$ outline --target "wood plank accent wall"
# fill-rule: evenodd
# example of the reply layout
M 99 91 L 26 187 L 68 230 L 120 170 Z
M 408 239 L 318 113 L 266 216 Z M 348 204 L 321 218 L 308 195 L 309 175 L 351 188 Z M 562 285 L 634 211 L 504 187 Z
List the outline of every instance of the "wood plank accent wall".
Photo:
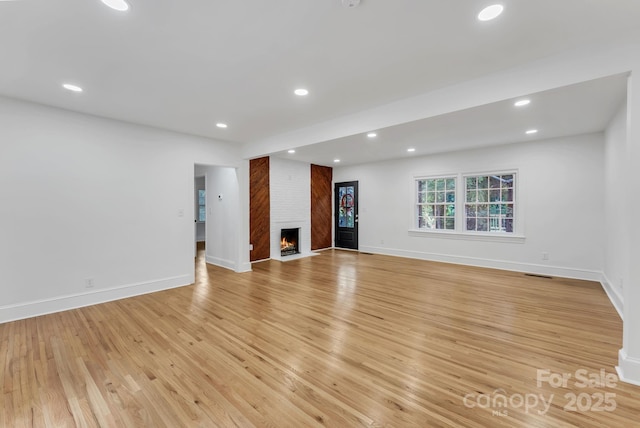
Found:
M 328 248 L 332 246 L 332 168 L 311 164 L 311 249 L 314 250 Z
M 250 160 L 250 242 L 253 246 L 253 250 L 250 253 L 250 261 L 261 260 L 270 258 L 270 192 L 269 169 L 269 156 Z

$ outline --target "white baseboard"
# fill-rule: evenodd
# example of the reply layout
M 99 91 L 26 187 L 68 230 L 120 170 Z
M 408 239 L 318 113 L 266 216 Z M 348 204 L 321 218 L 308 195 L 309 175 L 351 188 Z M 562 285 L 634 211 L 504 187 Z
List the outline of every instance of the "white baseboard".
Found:
M 238 267 L 235 271 L 238 273 L 241 273 L 248 272 L 252 271 L 252 266 L 251 262 L 247 262 L 243 263 L 240 263 Z
M 640 386 L 640 359 L 636 358 L 629 357 L 624 349 L 620 349 L 619 354 L 619 364 L 616 368 L 619 378 L 624 382 Z
M 239 264 L 232 260 L 223 259 L 206 254 L 205 259 L 206 263 L 210 264 L 231 270 L 238 273 L 248 272 L 252 270 L 251 263 L 249 262 Z
M 212 256 L 206 253 L 205 258 L 206 263 L 214 265 L 235 271 L 236 269 L 236 264 L 234 261 Z
M 88 292 L 75 294 L 5 306 L 0 306 L 0 323 L 4 323 L 78 308 L 145 294 L 188 285 L 194 282 L 193 274 L 190 274 L 122 286 L 105 289 L 99 289 Z
M 368 246 L 361 246 L 359 251 L 364 252 L 433 261 L 473 266 L 537 274 L 542 275 L 578 279 L 600 282 L 602 275 L 600 271 L 594 271 L 581 269 L 553 266 L 497 260 L 433 253 Z
M 603 272 L 600 282 L 603 288 L 609 299 L 618 313 L 621 319 L 624 319 L 623 314 L 624 303 L 623 298 L 619 293 L 618 290 L 612 287 L 610 282 L 605 274 Z

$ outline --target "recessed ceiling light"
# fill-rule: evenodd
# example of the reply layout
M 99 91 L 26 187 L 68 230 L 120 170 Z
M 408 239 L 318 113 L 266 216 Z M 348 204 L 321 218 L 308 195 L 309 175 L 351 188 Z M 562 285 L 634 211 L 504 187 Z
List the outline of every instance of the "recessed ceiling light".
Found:
M 478 14 L 477 19 L 481 21 L 488 21 L 496 18 L 502 13 L 504 9 L 503 5 L 499 4 L 495 4 L 489 6 L 485 8 Z
M 367 137 L 370 138 L 375 138 L 377 135 L 377 133 L 373 132 L 371 132 L 367 134 Z
M 409 148 L 408 147 L 407 152 L 414 152 L 417 150 L 414 148 Z
M 102 0 L 103 3 L 109 7 L 115 10 L 120 11 L 126 11 L 130 8 L 129 7 L 128 3 L 124 0 Z
M 78 93 L 83 91 L 84 90 L 80 87 L 76 85 L 66 83 L 62 85 L 64 88 L 70 91 Z
M 539 131 L 536 129 L 529 129 L 531 130 L 527 130 L 526 133 L 528 135 L 535 134 Z
M 342 3 L 344 7 L 349 8 L 353 8 L 357 7 L 360 3 L 360 0 L 342 0 Z
M 294 91 L 295 94 L 299 96 L 305 96 L 309 94 L 309 92 L 308 90 L 303 88 L 299 88 Z
M 223 128 L 223 129 L 228 127 L 228 125 L 224 123 L 218 123 L 215 125 L 219 128 Z
M 296 151 L 293 149 L 289 149 L 291 150 L 288 150 L 289 155 L 290 154 L 294 154 Z
M 340 159 L 334 159 L 334 163 L 339 163 L 340 161 Z
M 516 101 L 514 104 L 514 106 L 519 107 L 529 105 L 531 101 L 528 99 L 523 99 Z

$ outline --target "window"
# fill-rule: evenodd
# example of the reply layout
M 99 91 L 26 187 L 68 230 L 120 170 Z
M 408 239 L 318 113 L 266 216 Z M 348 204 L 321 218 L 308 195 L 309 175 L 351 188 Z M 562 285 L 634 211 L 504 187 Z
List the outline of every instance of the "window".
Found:
M 206 218 L 206 190 L 198 190 L 198 221 L 201 222 L 205 222 Z
M 444 232 L 447 237 L 454 239 L 481 239 L 499 240 L 524 239 L 515 233 L 523 233 L 517 226 L 516 215 L 516 186 L 517 171 L 508 170 L 495 173 L 454 174 L 434 177 L 415 177 L 413 183 L 414 187 L 413 212 L 413 232 Z
M 496 174 L 464 176 L 465 188 L 465 196 L 464 223 L 466 231 L 491 232 L 499 232 L 514 233 L 515 175 L 511 173 L 507 174 Z
M 456 181 L 456 177 L 440 177 L 436 178 L 421 178 L 416 180 L 416 187 L 417 195 L 416 199 L 417 215 L 417 225 L 418 229 L 434 229 L 455 230 L 455 221 Z

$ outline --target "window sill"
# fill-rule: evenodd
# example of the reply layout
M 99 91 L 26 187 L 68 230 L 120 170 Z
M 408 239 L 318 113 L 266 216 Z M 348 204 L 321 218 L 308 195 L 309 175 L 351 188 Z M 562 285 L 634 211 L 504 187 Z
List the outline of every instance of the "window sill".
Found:
M 476 241 L 495 242 L 525 243 L 525 235 L 520 235 L 501 233 L 469 233 L 441 230 L 430 230 L 410 229 L 408 232 L 410 236 L 450 239 Z

